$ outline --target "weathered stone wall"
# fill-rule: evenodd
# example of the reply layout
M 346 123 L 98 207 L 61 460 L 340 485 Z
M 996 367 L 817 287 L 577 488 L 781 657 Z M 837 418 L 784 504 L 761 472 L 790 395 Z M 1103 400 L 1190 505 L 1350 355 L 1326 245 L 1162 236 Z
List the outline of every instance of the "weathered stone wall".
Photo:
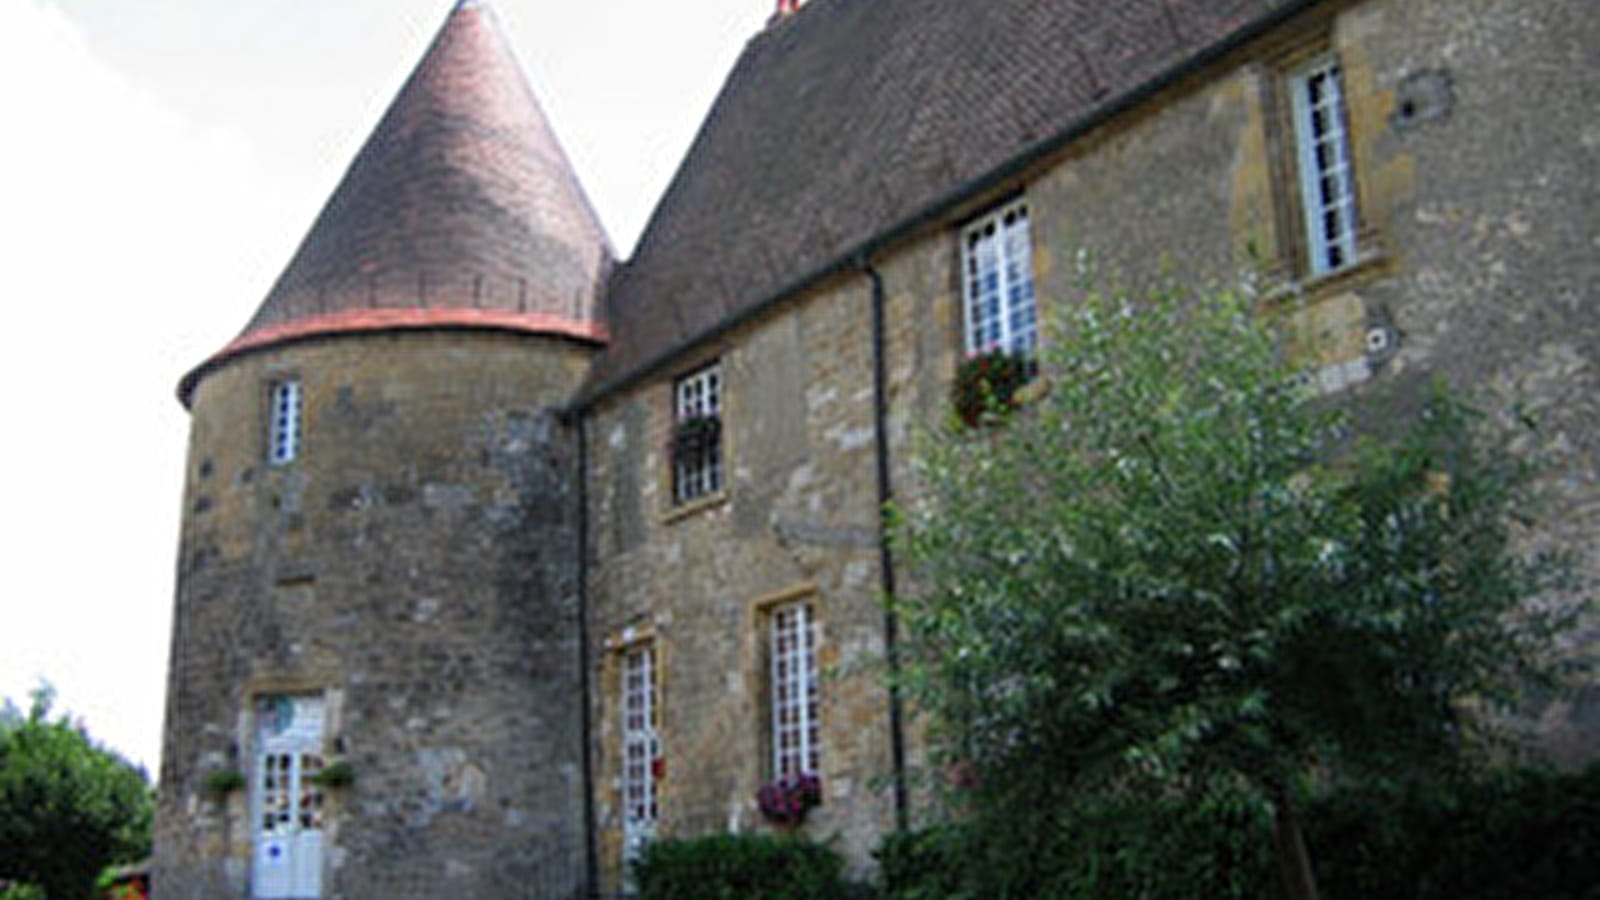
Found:
M 1599 324 L 1592 310 L 1600 267 L 1600 129 L 1574 110 L 1592 109 L 1600 98 L 1600 25 L 1581 1 L 1529 5 L 1512 0 L 1374 0 L 1330 5 L 1178 86 L 1068 154 L 1027 187 L 1037 218 L 1039 293 L 1043 303 L 1068 301 L 1082 290 L 1073 253 L 1087 248 L 1103 280 L 1149 285 L 1172 273 L 1191 283 L 1252 273 L 1263 291 L 1262 313 L 1286 322 L 1317 366 L 1322 387 L 1378 420 L 1385 405 L 1412 401 L 1440 376 L 1501 412 L 1517 403 L 1540 422 L 1526 449 L 1548 459 L 1539 542 L 1552 541 L 1576 553 L 1587 593 L 1600 575 L 1593 537 L 1600 528 L 1600 410 L 1596 401 Z M 1330 277 L 1306 276 L 1283 73 L 1316 52 L 1335 52 L 1343 68 L 1360 216 L 1358 263 Z M 1578 764 L 1600 751 L 1600 688 L 1589 686 L 1528 709 L 1536 747 L 1559 763 Z M 1591 618 L 1569 637 L 1568 650 L 1591 661 L 1600 655 L 1600 623 Z
M 352 762 L 358 781 L 332 798 L 327 897 L 526 896 L 579 881 L 583 856 L 578 609 L 576 441 L 553 418 L 584 374 L 587 351 L 562 343 L 458 332 L 338 338 L 244 356 L 205 377 L 196 396 L 181 552 L 156 877 L 161 898 L 242 896 L 248 883 L 251 823 L 243 792 L 215 802 L 202 789 L 208 773 L 250 766 L 253 696 L 316 691 L 329 701 L 328 751 Z M 1020 191 L 1029 199 L 1036 289 L 1045 313 L 1080 296 L 1079 251 L 1093 258 L 1102 284 L 1257 280 L 1264 314 L 1293 325 L 1327 392 L 1369 410 L 1440 375 L 1498 402 L 1520 401 L 1541 423 L 1529 446 L 1551 459 L 1544 539 L 1576 552 L 1585 578 L 1600 576 L 1600 418 L 1594 285 L 1600 281 L 1600 129 L 1586 112 L 1600 107 L 1600 25 L 1582 0 L 1353 0 L 1329 3 L 1176 83 L 873 260 L 887 294 L 890 472 L 899 497 L 915 500 L 914 435 L 943 416 L 961 345 L 959 228 L 964 219 Z M 804 830 L 837 843 L 860 869 L 894 816 L 879 563 L 870 279 L 858 272 L 818 285 L 601 403 L 586 416 L 592 792 L 607 883 L 616 886 L 621 855 L 619 663 L 627 646 L 652 640 L 660 670 L 663 835 L 763 828 L 753 796 L 770 774 L 766 618 L 775 603 L 808 599 L 821 625 L 823 802 Z M 1284 75 L 1313 54 L 1332 51 L 1343 65 L 1360 213 L 1359 262 L 1327 278 L 1306 275 Z M 715 358 L 722 362 L 726 489 L 683 506 L 672 504 L 668 453 L 673 379 Z M 1531 709 L 1541 746 L 1565 764 L 1592 758 L 1600 746 L 1600 689 L 1590 687 Z M 283 373 L 301 377 L 306 393 L 304 446 L 293 466 L 265 464 L 267 383 Z M 1600 630 L 1591 621 L 1570 639 L 1576 656 L 1600 654 Z M 921 759 L 914 720 L 907 727 L 914 778 Z
M 621 835 L 618 652 L 637 639 L 653 638 L 660 662 L 665 775 L 662 784 L 662 835 L 685 835 L 763 828 L 754 800 L 759 785 L 771 776 L 767 696 L 766 613 L 776 601 L 810 599 L 820 624 L 824 806 L 812 812 L 806 831 L 834 837 L 858 860 L 892 822 L 891 801 L 876 783 L 890 773 L 887 701 L 876 666 L 882 655 L 883 619 L 879 585 L 868 294 L 863 280 L 839 285 L 769 322 L 761 323 L 599 408 L 589 421 L 591 546 L 595 565 L 590 585 L 597 692 L 593 695 L 596 796 L 602 850 L 612 884 L 619 868 Z M 668 458 L 673 378 L 712 358 L 721 358 L 728 483 L 722 493 L 676 508 L 672 503 Z
M 161 900 L 247 896 L 254 822 L 247 789 L 216 800 L 204 790 L 208 774 L 225 769 L 253 776 L 253 698 L 274 693 L 320 694 L 328 705 L 325 754 L 351 763 L 355 785 L 329 791 L 323 895 L 331 898 L 568 897 L 581 885 L 583 859 L 581 721 L 577 629 L 576 442 L 554 415 L 581 377 L 589 351 L 557 341 L 488 333 L 441 332 L 362 336 L 301 343 L 239 358 L 204 378 L 194 400 L 172 654 L 154 885 Z M 268 383 L 288 375 L 304 385 L 303 441 L 297 460 L 284 466 L 266 463 Z
M 1600 128 L 1586 112 L 1600 105 L 1600 23 L 1582 0 L 1529 4 L 1505 0 L 1414 0 L 1357 6 L 1338 19 L 1335 37 L 1365 89 L 1353 126 L 1360 140 L 1364 198 L 1372 208 L 1394 273 L 1356 288 L 1369 321 L 1392 322 L 1399 349 L 1381 378 L 1420 390 L 1434 374 L 1480 391 L 1502 410 L 1517 401 L 1540 423 L 1528 449 L 1548 456 L 1543 534 L 1576 554 L 1588 596 L 1600 575 L 1595 536 L 1600 530 L 1600 322 L 1595 314 L 1600 268 Z M 1560 763 L 1574 765 L 1600 752 L 1600 686 L 1592 684 L 1536 710 L 1538 742 Z M 1600 658 L 1600 621 L 1592 618 L 1571 637 L 1571 649 L 1592 661 Z
M 1370 0 L 1331 4 L 1191 75 L 875 261 L 888 292 L 893 480 L 901 497 L 914 497 L 913 434 L 945 414 L 950 380 L 960 353 L 959 222 L 1019 190 L 1030 200 L 1037 293 L 1044 310 L 1082 295 L 1078 252 L 1088 252 L 1103 284 L 1237 282 L 1247 271 L 1262 289 L 1263 313 L 1293 325 L 1329 393 L 1369 406 L 1390 387 L 1411 395 L 1437 374 L 1497 401 L 1518 398 L 1541 419 L 1539 447 L 1556 462 L 1545 482 L 1554 498 L 1544 534 L 1579 554 L 1585 577 L 1600 575 L 1592 538 L 1600 526 L 1600 418 L 1593 285 L 1600 281 L 1600 129 L 1580 112 L 1600 107 L 1600 26 L 1581 0 Z M 594 641 L 596 798 L 608 872 L 616 873 L 620 836 L 615 649 L 644 635 L 655 639 L 662 661 L 666 774 L 662 832 L 683 835 L 760 827 L 752 796 L 767 772 L 759 634 L 761 600 L 791 589 L 815 592 L 829 660 L 839 674 L 825 684 L 823 776 L 828 798 L 807 832 L 836 836 L 858 866 L 892 816 L 888 796 L 867 786 L 889 774 L 886 697 L 872 682 L 882 646 L 875 531 L 869 282 L 861 275 L 822 285 L 601 405 L 588 422 Z M 1332 51 L 1343 64 L 1360 211 L 1359 261 L 1332 277 L 1310 278 L 1305 264 L 1284 75 L 1313 54 Z M 725 495 L 685 513 L 671 508 L 666 457 L 672 377 L 721 356 L 731 480 Z M 1592 687 L 1536 710 L 1541 746 L 1563 763 L 1591 758 L 1600 746 L 1600 692 Z M 1600 634 L 1592 623 L 1573 636 L 1573 652 L 1595 658 Z

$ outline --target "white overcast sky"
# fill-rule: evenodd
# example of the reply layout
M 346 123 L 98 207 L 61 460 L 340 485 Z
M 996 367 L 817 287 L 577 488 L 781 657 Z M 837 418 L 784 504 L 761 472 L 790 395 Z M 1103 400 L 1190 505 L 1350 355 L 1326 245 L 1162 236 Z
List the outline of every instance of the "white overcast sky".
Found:
M 93 736 L 155 772 L 159 754 L 187 417 L 173 396 L 178 376 L 237 334 L 282 268 L 347 165 L 449 11 L 453 0 L 0 0 L 0 300 L 9 318 L 0 329 L 0 397 L 6 414 L 0 458 L 4 561 L 0 579 L 0 696 L 21 704 L 42 679 L 55 685 L 58 707 L 81 719 Z M 626 255 L 745 41 L 764 25 L 772 0 L 491 0 L 618 251 Z

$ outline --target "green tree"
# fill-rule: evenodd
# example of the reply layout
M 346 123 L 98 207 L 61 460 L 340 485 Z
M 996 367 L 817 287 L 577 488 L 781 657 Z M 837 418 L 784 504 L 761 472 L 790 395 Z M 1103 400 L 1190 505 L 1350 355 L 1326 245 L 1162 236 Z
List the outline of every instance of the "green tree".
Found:
M 920 501 L 898 515 L 918 588 L 894 602 L 906 628 L 904 686 L 933 718 L 932 734 L 949 760 L 978 775 L 974 803 L 1028 841 L 1093 797 L 1241 794 L 1271 814 L 1287 896 L 1317 896 L 1294 797 L 1310 774 L 1378 778 L 1460 760 L 1489 718 L 1475 713 L 1513 699 L 1529 677 L 1548 675 L 1543 653 L 1560 621 L 1525 602 L 1557 583 L 1559 560 L 1514 553 L 1531 474 L 1473 411 L 1437 390 L 1422 403 L 1392 400 L 1383 428 L 1355 429 L 1346 410 L 1315 397 L 1246 291 L 1170 292 L 1138 300 L 1095 293 L 1062 314 L 1043 359 L 1046 388 L 1019 412 L 997 403 L 977 429 L 953 422 L 919 452 Z
M 24 716 L 9 701 L 0 713 L 0 879 L 38 886 L 50 900 L 76 900 L 93 897 L 96 878 L 107 865 L 137 861 L 149 853 L 154 801 L 145 773 L 115 753 L 94 743 L 83 729 L 64 716 L 51 719 L 52 692 L 44 686 L 33 694 L 30 711 Z

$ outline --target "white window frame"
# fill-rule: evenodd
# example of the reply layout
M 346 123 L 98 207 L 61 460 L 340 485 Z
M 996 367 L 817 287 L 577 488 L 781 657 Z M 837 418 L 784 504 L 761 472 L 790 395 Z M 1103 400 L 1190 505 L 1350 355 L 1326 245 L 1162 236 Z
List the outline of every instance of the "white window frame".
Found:
M 296 378 L 283 378 L 271 382 L 269 393 L 268 460 L 272 465 L 287 465 L 296 459 L 300 450 L 303 395 L 300 381 Z
M 1037 308 L 1031 258 L 1030 210 L 1026 198 L 1018 198 L 979 218 L 962 230 L 963 312 L 964 345 L 967 355 L 977 355 L 997 349 L 1032 357 L 1038 342 Z
M 1312 276 L 1326 275 L 1352 265 L 1356 261 L 1358 217 L 1343 76 L 1337 57 L 1331 54 L 1319 57 L 1287 76 L 1291 96 L 1308 269 Z
M 680 454 L 674 448 L 671 461 L 673 502 L 680 504 L 718 493 L 724 488 L 724 438 L 720 433 L 716 440 L 692 454 Z M 674 436 L 680 422 L 690 418 L 715 417 L 720 421 L 722 414 L 722 372 L 720 360 L 679 378 L 674 385 L 673 424 Z
M 803 774 L 819 774 L 822 743 L 820 715 L 821 689 L 817 660 L 818 632 L 814 609 L 810 601 L 797 601 L 774 607 L 769 614 L 769 641 L 772 772 L 774 778 Z
M 659 775 L 657 769 L 662 752 L 659 730 L 660 705 L 658 661 L 653 642 L 645 641 L 621 651 L 619 684 L 622 736 L 621 800 L 623 809 L 624 857 L 630 863 L 655 836 L 659 813 Z

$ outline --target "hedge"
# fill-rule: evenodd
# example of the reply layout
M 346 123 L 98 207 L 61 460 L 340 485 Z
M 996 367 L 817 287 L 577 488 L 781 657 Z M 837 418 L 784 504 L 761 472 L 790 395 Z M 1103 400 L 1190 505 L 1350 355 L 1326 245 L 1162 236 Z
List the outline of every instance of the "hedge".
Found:
M 1312 798 L 1305 811 L 1310 846 L 1324 899 L 1339 900 L 1600 900 L 1600 763 L 1583 772 L 1568 774 L 1523 770 L 1463 779 L 1429 779 L 1336 789 Z M 983 819 L 888 836 L 878 851 L 886 900 L 1016 900 L 1038 898 L 1113 900 L 1189 900 L 1193 898 L 1271 898 L 1281 895 L 1273 856 L 1270 812 L 1239 798 L 1214 798 L 1205 802 L 1108 802 L 1043 826 L 1037 812 L 1012 822 Z
M 689 840 L 663 840 L 648 844 L 634 870 L 640 900 L 839 900 L 853 891 L 842 878 L 843 861 L 834 849 L 797 836 L 754 834 L 724 834 Z

